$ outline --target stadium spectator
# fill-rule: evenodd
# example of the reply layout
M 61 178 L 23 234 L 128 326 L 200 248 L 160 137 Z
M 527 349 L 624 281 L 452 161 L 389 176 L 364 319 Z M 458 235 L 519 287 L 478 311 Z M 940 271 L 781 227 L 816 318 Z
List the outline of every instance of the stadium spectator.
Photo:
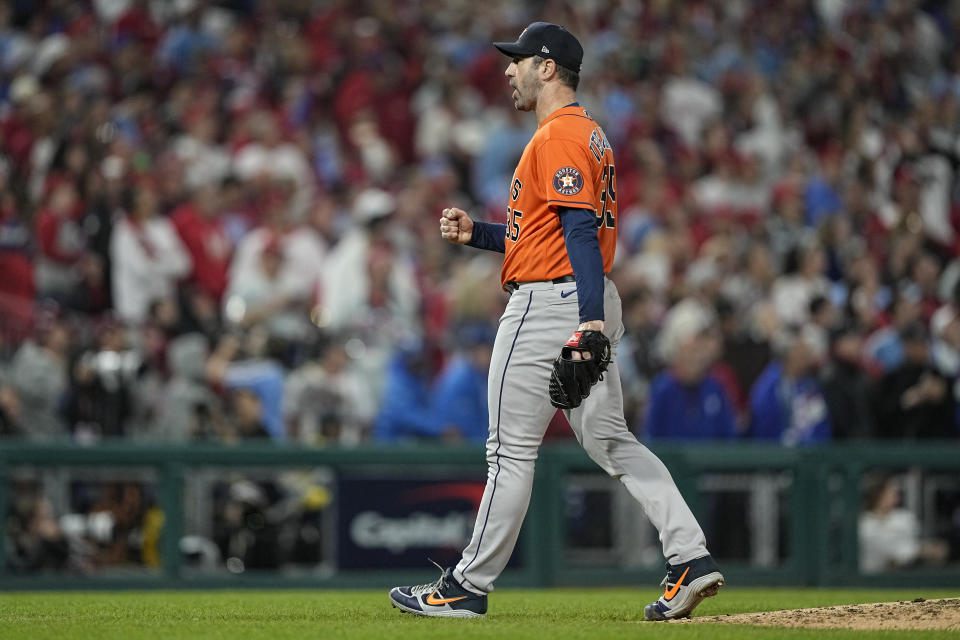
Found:
M 156 300 L 173 294 L 177 280 L 187 275 L 191 266 L 190 258 L 170 221 L 158 213 L 158 193 L 153 185 L 143 183 L 134 187 L 131 205 L 127 214 L 115 224 L 111 238 L 110 251 L 112 270 L 113 300 L 117 313 L 122 320 L 137 326 L 147 319 L 150 306 Z
M 845 316 L 866 334 L 874 330 L 882 324 L 884 310 L 890 300 L 890 289 L 881 282 L 879 271 L 878 261 L 868 254 L 864 253 L 857 257 L 851 264 L 847 274 L 849 292 L 844 307 Z
M 376 407 L 376 399 L 370 398 L 366 382 L 358 373 L 339 337 L 329 337 L 318 345 L 319 355 L 292 371 L 285 386 L 283 405 L 283 411 L 290 440 L 310 446 L 319 446 L 327 443 L 354 446 L 361 443 L 367 436 L 366 427 L 370 422 Z
M 812 340 L 817 343 L 816 351 L 824 353 L 829 353 L 830 332 L 839 325 L 840 319 L 837 309 L 828 298 L 822 295 L 816 295 L 810 301 L 808 312 L 809 321 L 806 326 Z
M 114 438 L 130 435 L 134 432 L 132 421 L 138 408 L 138 379 L 142 371 L 143 357 L 139 350 L 131 348 L 124 325 L 113 318 L 106 318 L 98 325 L 96 343 L 90 349 L 82 352 L 72 366 L 69 395 L 63 408 L 71 431 L 77 440 L 86 443 L 95 442 L 103 438 Z
M 228 392 L 240 389 L 251 391 L 258 399 L 258 419 L 274 441 L 283 442 L 287 436 L 282 417 L 283 394 L 286 371 L 278 362 L 267 353 L 267 337 L 263 331 L 252 331 L 241 337 L 229 333 L 223 336 L 205 363 L 205 370 L 208 383 L 221 390 Z M 251 409 L 252 399 L 243 399 L 239 408 L 244 410 Z
M 948 557 L 948 547 L 944 541 L 936 539 L 922 540 L 920 524 L 915 513 L 901 506 L 901 493 L 895 478 L 891 476 L 878 475 L 866 478 L 863 491 L 864 510 L 860 514 L 858 526 L 859 550 L 859 568 L 863 574 L 876 574 L 884 571 L 900 569 L 924 563 L 939 565 Z
M 766 227 L 766 234 L 769 239 L 769 250 L 778 269 L 784 269 L 788 255 L 795 246 L 798 240 L 809 233 L 804 216 L 804 206 L 801 181 L 795 175 L 784 178 L 773 187 L 770 214 L 765 223 Z
M 803 237 L 789 250 L 784 259 L 783 274 L 773 283 L 771 296 L 774 307 L 781 322 L 785 325 L 799 326 L 809 321 L 810 302 L 817 297 L 825 297 L 829 295 L 829 282 L 824 276 L 826 262 L 823 250 L 818 241 L 812 236 Z
M 63 404 L 69 388 L 69 353 L 73 342 L 68 328 L 61 320 L 46 312 L 37 330 L 35 339 L 24 342 L 14 356 L 9 369 L 9 378 L 20 408 L 20 434 L 28 440 L 47 441 L 65 437 L 68 433 L 66 423 L 62 414 Z
M 7 555 L 7 567 L 17 574 L 64 569 L 69 565 L 72 555 L 68 541 L 55 516 L 49 500 L 43 496 L 39 486 L 16 486 L 16 498 L 6 521 L 8 525 L 5 532 L 10 545 Z
M 672 52 L 673 58 L 666 61 L 671 65 L 667 70 L 670 76 L 663 85 L 660 115 L 665 123 L 682 141 L 687 146 L 697 146 L 701 140 L 701 135 L 708 123 L 722 114 L 722 98 L 716 87 L 699 79 L 688 67 L 689 62 L 688 53 L 679 48 Z
M 931 359 L 938 372 L 949 378 L 954 379 L 960 375 L 960 314 L 953 304 L 946 304 L 939 308 L 933 315 L 930 322 L 930 331 L 932 338 L 932 344 Z
M 827 263 L 826 276 L 831 282 L 831 297 L 833 301 L 837 300 L 836 291 L 847 292 L 844 281 L 849 267 L 849 263 L 864 252 L 865 248 L 863 239 L 854 233 L 850 216 L 845 211 L 830 216 L 821 223 L 818 230 L 818 236 L 825 252 Z
M 474 323 L 465 326 L 454 334 L 458 350 L 441 371 L 432 389 L 432 411 L 443 438 L 452 441 L 461 440 L 477 444 L 485 442 L 489 434 L 487 383 L 489 367 L 495 333 L 487 324 Z
M 24 222 L 24 217 L 17 207 L 13 193 L 5 187 L 0 187 L 0 273 L 5 274 L 0 280 L 0 342 L 20 342 L 30 335 L 36 291 L 33 263 L 30 253 L 32 242 L 32 236 L 28 227 Z
M 806 219 L 808 226 L 816 228 L 828 216 L 839 213 L 842 208 L 841 196 L 843 151 L 836 145 L 829 145 L 821 152 L 818 164 L 820 170 L 808 179 L 804 191 L 804 196 L 806 208 Z
M 721 352 L 719 360 L 711 372 L 723 386 L 728 395 L 737 418 L 738 432 L 746 426 L 748 393 L 756 380 L 770 361 L 770 350 L 765 336 L 752 316 L 759 316 L 760 305 L 743 318 L 733 303 L 726 296 L 719 296 L 714 305 L 717 316 L 721 345 Z
M 443 434 L 443 427 L 431 409 L 432 399 L 429 365 L 423 345 L 420 341 L 412 341 L 398 348 L 389 363 L 383 388 L 380 410 L 373 423 L 373 438 L 379 442 L 394 442 L 436 438 Z
M 34 269 L 38 293 L 42 296 L 63 303 L 78 283 L 78 266 L 86 249 L 86 239 L 77 219 L 81 207 L 75 185 L 69 181 L 62 181 L 53 186 L 48 197 L 46 206 L 37 214 L 36 231 L 39 248 L 35 261 Z
M 950 393 L 958 410 L 955 424 L 960 431 L 960 314 L 957 310 L 954 302 L 943 306 L 934 313 L 931 319 L 930 330 L 932 335 L 931 360 L 935 369 L 948 383 L 950 387 Z
M 731 275 L 723 282 L 721 291 L 727 300 L 734 304 L 738 313 L 748 315 L 753 312 L 756 306 L 766 300 L 769 290 L 777 276 L 770 248 L 765 243 L 754 241 L 742 253 L 741 264 L 736 267 Z
M 524 147 L 524 141 L 529 138 L 529 126 L 525 124 L 521 112 L 511 109 L 495 115 L 497 119 L 489 128 L 474 160 L 471 178 L 472 191 L 477 199 L 487 211 L 499 210 L 502 199 L 502 190 L 498 186 L 508 183 Z
M 169 217 L 184 247 L 190 255 L 192 268 L 185 281 L 195 287 L 198 292 L 211 298 L 213 302 L 219 303 L 227 286 L 227 277 L 232 249 L 229 239 L 218 217 L 220 212 L 218 199 L 219 193 L 215 183 L 206 183 L 194 187 L 190 200 L 172 211 Z
M 289 268 L 286 263 L 287 259 L 279 238 L 270 238 L 260 251 L 257 264 L 241 276 L 232 277 L 225 298 L 224 314 L 229 322 L 245 329 L 261 327 L 273 338 L 291 343 L 304 338 L 309 326 L 305 302 L 290 285 L 290 280 L 283 277 Z
M 309 305 L 315 301 L 326 250 L 324 242 L 316 230 L 328 214 L 318 202 L 311 216 L 309 225 L 295 225 L 292 212 L 292 184 L 272 181 L 258 200 L 263 208 L 261 224 L 242 237 L 230 265 L 228 291 L 224 299 L 223 314 L 230 326 L 249 327 L 264 323 L 275 338 L 289 342 L 304 340 L 308 331 Z
M 382 189 L 368 188 L 357 194 L 351 209 L 352 225 L 332 250 L 326 264 L 319 307 L 319 325 L 339 333 L 353 330 L 364 345 L 364 357 L 360 364 L 374 397 L 382 397 L 385 372 L 396 342 L 421 335 L 420 316 L 421 298 L 413 255 L 414 247 L 401 242 L 404 237 L 404 229 L 396 220 L 396 198 Z
M 937 296 L 937 290 L 941 274 L 941 264 L 939 258 L 928 250 L 920 250 L 913 256 L 907 270 L 909 279 L 917 288 L 920 299 L 921 313 L 921 321 L 928 322 L 941 303 Z
M 693 299 L 687 299 L 674 306 L 665 319 L 659 345 L 667 369 L 654 378 L 651 384 L 649 406 L 644 425 L 644 434 L 651 439 L 689 440 L 731 439 L 737 433 L 735 413 L 725 388 L 710 372 L 720 354 L 720 336 L 716 318 L 711 310 Z
M 363 318 L 372 318 L 378 314 L 388 313 L 392 321 L 413 330 L 419 295 L 413 287 L 416 283 L 411 261 L 396 244 L 398 228 L 390 222 L 396 210 L 396 199 L 390 194 L 380 189 L 368 189 L 357 195 L 352 212 L 355 226 L 341 238 L 329 257 L 323 285 L 323 305 L 329 326 L 335 330 L 345 329 Z M 343 277 L 344 273 L 352 276 L 348 279 Z
M 276 505 L 284 496 L 275 482 L 268 481 L 259 482 L 238 478 L 218 483 L 215 489 L 216 508 L 213 525 L 213 537 L 228 568 L 232 573 L 238 574 L 250 569 L 277 569 L 282 559 L 276 509 L 271 513 L 270 507 Z
M 224 441 L 229 443 L 246 440 L 257 439 L 269 439 L 271 435 L 263 421 L 263 409 L 260 398 L 254 390 L 247 388 L 239 387 L 230 392 L 229 396 L 230 412 L 229 429 L 225 434 Z
M 152 519 L 155 527 L 157 511 L 143 484 L 133 481 L 116 482 L 89 482 L 82 489 L 85 494 L 83 503 L 76 505 L 82 510 L 78 515 L 88 521 L 79 528 L 82 536 L 92 543 L 88 560 L 92 566 L 141 564 L 145 560 L 144 553 L 151 538 L 147 531 Z M 154 531 L 152 538 L 155 542 L 158 531 Z
M 151 438 L 175 442 L 182 442 L 194 440 L 220 440 L 222 430 L 218 422 L 221 412 L 219 398 L 205 382 L 205 365 L 209 355 L 209 346 L 203 334 L 192 333 L 182 335 L 170 341 L 166 351 L 171 376 L 164 386 L 162 401 L 155 432 L 150 434 Z
M 870 365 L 882 375 L 900 366 L 904 359 L 904 346 L 902 340 L 902 333 L 904 329 L 919 322 L 922 314 L 921 298 L 919 288 L 904 280 L 896 290 L 884 316 L 877 318 L 877 324 L 884 323 L 867 337 L 864 347 Z
M 748 436 L 753 439 L 779 442 L 787 446 L 806 445 L 825 442 L 830 439 L 832 430 L 826 402 L 819 381 L 814 375 L 823 354 L 817 352 L 818 342 L 805 330 L 782 329 L 775 337 L 773 346 L 775 358 L 758 378 L 750 394 L 750 409 L 751 415 Z
M 820 375 L 823 392 L 832 429 L 833 440 L 860 439 L 871 437 L 875 432 L 874 413 L 871 407 L 871 394 L 873 382 L 862 363 L 862 349 L 863 339 L 862 332 L 854 325 L 844 325 L 833 329 L 830 334 L 829 343 L 829 359 Z
M 221 184 L 230 174 L 230 156 L 218 141 L 220 133 L 216 117 L 205 104 L 206 100 L 202 100 L 184 114 L 186 131 L 172 141 L 172 150 L 184 168 L 187 187 L 195 190 L 201 187 L 210 187 Z
M 289 182 L 293 188 L 291 210 L 295 218 L 302 218 L 309 206 L 314 190 L 310 168 L 301 148 L 291 142 L 284 141 L 280 127 L 274 115 L 267 111 L 255 111 L 248 116 L 245 123 L 249 141 L 234 154 L 232 171 L 235 176 L 256 188 L 272 181 L 281 182 Z
M 338 212 L 338 202 L 334 197 L 327 195 L 317 197 L 309 210 L 303 223 L 295 225 L 283 238 L 284 249 L 290 277 L 294 280 L 292 287 L 305 301 L 315 303 L 322 294 L 322 286 L 324 275 L 327 270 L 327 261 L 331 240 L 335 240 L 334 226 Z
M 933 368 L 930 358 L 930 349 L 926 330 L 918 322 L 901 329 L 900 337 L 903 344 L 904 358 L 901 364 L 884 375 L 876 386 L 874 403 L 878 437 L 890 439 L 946 438 L 956 435 L 956 412 L 954 400 L 947 380 Z

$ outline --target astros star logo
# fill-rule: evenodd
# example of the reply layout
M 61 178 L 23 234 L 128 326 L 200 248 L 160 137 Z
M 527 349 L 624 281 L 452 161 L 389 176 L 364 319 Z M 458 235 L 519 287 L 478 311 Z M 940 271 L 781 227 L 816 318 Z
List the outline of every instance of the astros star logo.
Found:
M 580 192 L 584 184 L 584 180 L 580 172 L 577 168 L 570 166 L 564 166 L 555 172 L 553 179 L 553 185 L 556 192 L 562 195 L 567 196 L 575 195 Z

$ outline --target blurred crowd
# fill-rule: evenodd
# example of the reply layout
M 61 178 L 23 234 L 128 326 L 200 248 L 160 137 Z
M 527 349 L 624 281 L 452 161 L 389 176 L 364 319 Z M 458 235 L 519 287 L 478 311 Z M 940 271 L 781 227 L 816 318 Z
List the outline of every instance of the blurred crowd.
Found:
M 172 441 L 269 439 L 310 445 L 426 440 L 483 442 L 486 431 L 486 366 L 505 294 L 498 290 L 499 256 L 444 244 L 436 230 L 440 209 L 457 204 L 479 219 L 503 221 L 509 178 L 536 124 L 531 114 L 514 113 L 495 40 L 512 40 L 529 21 L 544 19 L 566 25 L 586 47 L 579 100 L 604 127 L 616 155 L 619 243 L 613 277 L 622 295 L 627 333 L 619 348 L 628 422 L 642 439 L 756 438 L 796 445 L 848 438 L 942 438 L 960 435 L 960 189 L 960 8 L 947 0 L 810 0 L 517 2 L 408 1 L 10 0 L 0 4 L 0 433 L 35 440 L 97 441 L 109 437 Z

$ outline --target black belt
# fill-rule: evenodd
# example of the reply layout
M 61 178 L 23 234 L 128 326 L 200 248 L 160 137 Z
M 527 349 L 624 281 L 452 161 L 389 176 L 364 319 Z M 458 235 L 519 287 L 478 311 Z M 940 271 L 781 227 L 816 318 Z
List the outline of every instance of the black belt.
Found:
M 522 282 L 510 281 L 504 284 L 504 288 L 511 293 L 515 292 L 519 287 L 521 285 L 530 283 L 528 282 Z M 567 275 L 552 279 L 552 283 L 556 284 L 574 282 L 576 281 L 573 275 Z

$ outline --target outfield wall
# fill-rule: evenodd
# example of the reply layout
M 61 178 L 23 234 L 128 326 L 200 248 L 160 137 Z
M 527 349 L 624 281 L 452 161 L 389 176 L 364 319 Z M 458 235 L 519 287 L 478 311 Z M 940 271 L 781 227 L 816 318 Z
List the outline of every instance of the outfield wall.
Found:
M 33 496 L 42 496 L 61 530 L 57 542 L 71 554 L 60 566 L 24 562 L 24 534 L 11 535 L 12 517 L 0 542 L 0 589 L 66 588 L 379 587 L 436 577 L 427 557 L 450 565 L 469 535 L 487 471 L 481 449 L 446 447 L 307 449 L 267 446 L 149 446 L 110 442 L 89 447 L 5 443 L 0 451 L 0 513 L 13 513 Z M 749 444 L 655 445 L 703 525 L 730 585 L 893 586 L 960 586 L 960 565 L 956 561 L 866 575 L 859 571 L 857 526 L 864 478 L 873 473 L 892 473 L 924 537 L 937 537 L 949 545 L 960 524 L 960 446 L 948 442 L 920 445 L 855 444 L 796 449 Z M 517 550 L 500 586 L 656 584 L 664 573 L 656 534 L 618 482 L 601 474 L 578 446 L 545 444 L 539 457 L 532 501 Z

